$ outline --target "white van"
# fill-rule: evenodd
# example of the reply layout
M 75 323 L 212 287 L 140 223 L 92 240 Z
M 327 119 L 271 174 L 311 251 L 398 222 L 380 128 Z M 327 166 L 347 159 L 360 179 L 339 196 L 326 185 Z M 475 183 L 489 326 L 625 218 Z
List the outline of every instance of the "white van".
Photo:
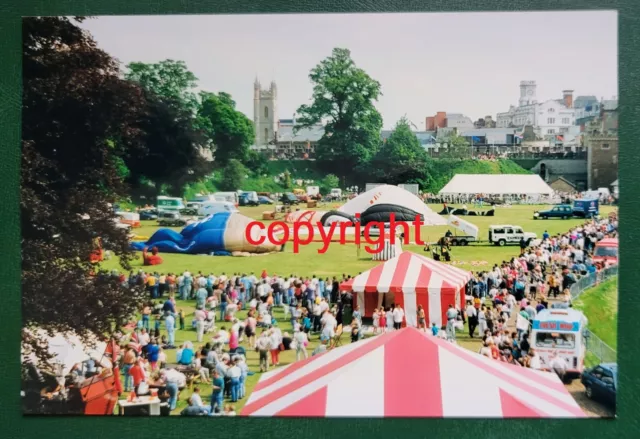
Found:
M 495 245 L 504 246 L 510 244 L 518 245 L 523 237 L 528 246 L 533 241 L 537 239 L 536 233 L 524 232 L 520 226 L 506 225 L 491 225 L 489 228 L 489 242 Z
M 571 308 L 553 308 L 540 311 L 532 322 L 530 346 L 540 355 L 542 370 L 550 370 L 549 365 L 555 354 L 566 361 L 568 375 L 575 377 L 580 375 L 584 368 L 584 360 L 586 353 L 586 346 L 585 339 L 587 320 L 583 313 Z
M 210 201 L 202 203 L 198 211 L 198 216 L 208 216 L 217 213 L 224 212 L 235 213 L 239 212 L 237 208 L 234 204 L 227 201 Z
M 214 194 L 213 194 L 215 198 L 215 201 L 222 201 L 229 202 L 233 204 L 237 207 L 239 204 L 239 196 L 237 192 L 218 192 Z

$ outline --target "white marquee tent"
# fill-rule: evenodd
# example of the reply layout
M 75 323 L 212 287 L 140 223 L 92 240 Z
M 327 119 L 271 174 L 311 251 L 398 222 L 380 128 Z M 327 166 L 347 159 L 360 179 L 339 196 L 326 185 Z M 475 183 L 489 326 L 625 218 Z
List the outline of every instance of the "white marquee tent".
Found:
M 494 196 L 502 198 L 520 197 L 525 196 L 529 198 L 536 198 L 551 197 L 555 191 L 538 175 L 534 174 L 456 174 L 439 193 L 441 196 L 461 196 L 481 194 L 485 196 Z

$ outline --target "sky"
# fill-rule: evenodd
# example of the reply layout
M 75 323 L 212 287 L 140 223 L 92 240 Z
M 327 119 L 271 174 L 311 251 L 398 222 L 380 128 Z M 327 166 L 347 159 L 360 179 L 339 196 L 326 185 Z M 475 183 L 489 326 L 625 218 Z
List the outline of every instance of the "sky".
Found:
M 439 111 L 464 114 L 474 120 L 508 110 L 510 105 L 518 105 L 520 80 L 536 80 L 538 101 L 561 98 L 564 89 L 574 89 L 574 96 L 589 95 L 607 99 L 618 95 L 617 49 L 617 11 L 571 11 L 567 12 L 364 14 L 206 15 L 140 16 L 101 16 L 86 21 L 80 25 L 90 31 L 100 47 L 125 65 L 132 61 L 153 63 L 166 59 L 183 60 L 199 80 L 199 89 L 215 92 L 224 91 L 232 95 L 240 111 L 253 119 L 253 83 L 257 76 L 265 88 L 273 79 L 278 85 L 278 117 L 291 118 L 300 105 L 310 103 L 312 86 L 308 78 L 309 71 L 337 47 L 348 48 L 356 64 L 381 83 L 382 95 L 375 105 L 382 114 L 385 129 L 391 129 L 401 117 L 406 116 L 420 130 L 424 129 L 425 118 Z

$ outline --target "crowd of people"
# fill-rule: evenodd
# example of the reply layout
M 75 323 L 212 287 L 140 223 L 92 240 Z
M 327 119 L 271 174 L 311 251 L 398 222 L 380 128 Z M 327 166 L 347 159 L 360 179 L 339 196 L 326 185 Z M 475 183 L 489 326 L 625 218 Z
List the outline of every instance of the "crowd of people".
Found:
M 348 275 L 327 278 L 261 273 L 208 274 L 145 272 L 141 270 L 125 276 L 114 272 L 124 284 L 146 287 L 149 297 L 129 326 L 112 337 L 106 355 L 118 364 L 123 375 L 123 391 L 143 395 L 156 391 L 169 412 L 175 410 L 182 390 L 193 388 L 182 414 L 188 416 L 205 415 L 234 416 L 234 404 L 246 396 L 246 379 L 258 371 L 249 370 L 246 357 L 248 350 L 258 352 L 260 373 L 280 365 L 280 352 L 287 350 L 295 352 L 296 361 L 320 354 L 339 345 L 344 331 L 349 330 L 352 343 L 364 338 L 363 315 L 348 293 L 340 291 L 340 284 L 350 279 Z M 518 315 L 530 323 L 543 308 L 571 306 L 570 288 L 580 277 L 605 268 L 593 262 L 592 253 L 597 241 L 617 235 L 617 216 L 613 214 L 606 218 L 591 220 L 562 234 L 552 236 L 545 232 L 540 240 L 530 247 L 523 246 L 519 255 L 488 270 L 477 272 L 467 286 L 466 306 L 462 309 L 452 304 L 446 314 L 446 323 L 441 328 L 426 320 L 425 310 L 419 307 L 417 313 L 418 328 L 437 337 L 456 343 L 456 334 L 467 324 L 469 338 L 481 338 L 480 354 L 501 361 L 535 369 L 540 368 L 540 359 L 530 344 L 528 328 L 514 325 Z M 372 335 L 400 329 L 406 322 L 405 310 L 393 304 L 375 310 L 371 317 Z M 100 372 L 100 365 L 86 363 L 72 368 L 77 380 Z M 178 329 L 195 331 L 198 348 L 188 341 L 176 346 L 175 334 Z M 203 401 L 200 389 L 201 384 L 212 385 L 211 401 Z M 194 302 L 195 312 L 187 314 L 177 300 Z M 313 337 L 317 337 L 318 345 L 310 354 L 308 347 Z M 290 321 L 292 333 L 281 330 L 282 322 Z M 167 350 L 176 350 L 175 361 L 167 361 Z M 279 320 L 273 313 L 278 306 L 283 310 L 284 318 Z M 554 361 L 558 374 L 562 374 L 562 361 Z M 238 318 L 238 310 L 247 310 L 245 319 Z

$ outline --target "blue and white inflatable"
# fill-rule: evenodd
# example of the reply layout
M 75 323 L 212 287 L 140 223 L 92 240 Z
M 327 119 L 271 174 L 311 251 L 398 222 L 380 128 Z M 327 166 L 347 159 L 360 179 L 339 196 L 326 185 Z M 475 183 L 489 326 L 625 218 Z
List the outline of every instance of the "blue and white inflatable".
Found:
M 246 231 L 250 223 L 254 220 L 238 213 L 219 212 L 187 226 L 179 233 L 170 229 L 158 229 L 147 242 L 133 242 L 131 245 L 134 250 L 142 251 L 145 247 L 155 247 L 162 253 L 199 254 L 228 255 L 277 252 L 283 249 L 281 245 L 273 244 L 265 236 L 263 244 L 259 245 L 252 244 L 247 240 Z M 262 232 L 257 226 L 250 229 L 251 239 L 255 242 L 261 238 Z

